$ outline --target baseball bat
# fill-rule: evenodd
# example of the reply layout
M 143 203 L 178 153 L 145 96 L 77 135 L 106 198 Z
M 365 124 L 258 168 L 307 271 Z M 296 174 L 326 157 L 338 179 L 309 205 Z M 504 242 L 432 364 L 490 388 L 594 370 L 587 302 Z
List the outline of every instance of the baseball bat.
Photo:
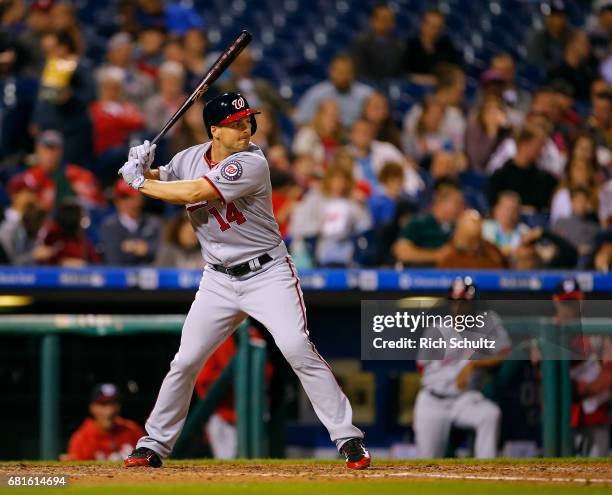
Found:
M 251 34 L 245 30 L 242 30 L 239 36 L 233 42 L 219 57 L 204 76 L 197 87 L 176 112 L 170 118 L 156 136 L 152 139 L 151 144 L 156 144 L 173 126 L 176 122 L 191 106 L 196 101 L 203 96 L 209 88 L 220 76 L 235 59 L 238 55 L 250 42 L 252 38 Z

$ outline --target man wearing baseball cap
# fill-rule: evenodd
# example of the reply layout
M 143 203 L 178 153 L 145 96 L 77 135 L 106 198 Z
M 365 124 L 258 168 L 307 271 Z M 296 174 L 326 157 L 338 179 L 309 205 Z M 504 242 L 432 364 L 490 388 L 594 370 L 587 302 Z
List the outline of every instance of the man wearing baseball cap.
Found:
M 101 228 L 101 237 L 103 244 L 105 263 L 112 265 L 129 265 L 129 266 L 152 263 L 155 257 L 160 237 L 160 223 L 155 217 L 142 213 L 144 198 L 138 191 L 132 188 L 121 179 L 118 179 L 114 187 L 114 202 L 118 212 L 106 219 Z
M 65 162 L 63 158 L 64 152 L 64 140 L 61 134 L 56 130 L 48 129 L 38 134 L 35 149 L 35 164 L 22 174 L 26 182 L 34 185 L 39 192 L 38 201 L 43 208 L 49 210 L 66 198 L 71 197 L 77 197 L 81 206 L 93 208 L 106 206 L 106 200 L 100 188 L 96 178 L 90 171 L 77 165 Z
M 89 408 L 91 416 L 85 419 L 79 429 L 74 432 L 69 441 L 68 454 L 61 456 L 61 460 L 121 460 L 135 447 L 137 441 L 144 433 L 141 427 L 136 423 L 119 416 L 121 405 L 121 395 L 116 385 L 111 383 L 103 383 L 95 386 L 92 391 Z

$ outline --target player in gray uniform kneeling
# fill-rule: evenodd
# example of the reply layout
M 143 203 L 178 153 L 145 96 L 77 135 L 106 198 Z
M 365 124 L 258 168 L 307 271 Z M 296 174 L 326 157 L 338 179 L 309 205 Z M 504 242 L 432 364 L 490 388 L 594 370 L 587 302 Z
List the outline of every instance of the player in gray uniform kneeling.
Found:
M 425 335 L 433 340 L 443 340 L 448 343 L 452 340 L 478 340 L 485 335 L 495 342 L 495 350 L 484 355 L 472 348 L 453 348 L 449 345 L 442 351 L 424 351 L 420 348 L 417 364 L 422 373 L 421 388 L 416 399 L 413 424 L 419 458 L 437 458 L 445 456 L 451 426 L 473 429 L 476 433 L 474 449 L 476 458 L 491 458 L 496 456 L 501 414 L 500 408 L 471 385 L 480 370 L 497 367 L 510 351 L 510 341 L 499 317 L 494 311 L 488 311 L 485 327 L 477 332 L 461 331 L 449 327 L 427 329 Z M 477 290 L 470 277 L 458 277 L 449 290 L 450 312 L 472 313 L 475 308 L 469 301 L 476 299 Z
M 120 170 L 125 181 L 146 196 L 185 206 L 201 246 L 204 260 L 206 264 L 199 288 L 183 326 L 180 347 L 163 382 L 155 405 L 145 425 L 147 435 L 140 439 L 136 448 L 125 460 L 125 466 L 159 467 L 172 450 L 184 424 L 197 376 L 206 360 L 248 315 L 264 324 L 300 380 L 318 416 L 351 469 L 364 469 L 370 465 L 370 455 L 363 443 L 363 432 L 352 424 L 352 408 L 325 360 L 320 356 L 309 337 L 303 296 L 295 267 L 282 240 L 272 210 L 269 167 L 263 152 L 249 140 L 256 130 L 255 110 L 251 109 L 243 96 L 237 93 L 226 93 L 208 102 L 203 114 L 204 124 L 211 140 L 177 153 L 168 164 L 155 170 L 150 169 L 156 147 L 147 142 L 130 150 L 128 160 Z

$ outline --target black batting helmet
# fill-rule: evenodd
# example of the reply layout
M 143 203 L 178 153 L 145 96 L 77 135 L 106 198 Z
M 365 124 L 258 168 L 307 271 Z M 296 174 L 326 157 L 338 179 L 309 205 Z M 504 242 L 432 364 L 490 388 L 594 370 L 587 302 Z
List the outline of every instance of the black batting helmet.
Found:
M 238 93 L 232 92 L 225 93 L 209 101 L 205 106 L 203 113 L 204 124 L 209 137 L 212 139 L 211 126 L 225 125 L 250 115 L 251 127 L 251 135 L 255 134 L 257 128 L 257 124 L 254 115 L 261 112 L 250 108 L 248 103 L 245 97 Z
M 448 299 L 453 300 L 472 300 L 476 299 L 478 295 L 478 291 L 476 286 L 473 281 L 472 277 L 468 276 L 463 277 L 456 277 L 449 289 Z

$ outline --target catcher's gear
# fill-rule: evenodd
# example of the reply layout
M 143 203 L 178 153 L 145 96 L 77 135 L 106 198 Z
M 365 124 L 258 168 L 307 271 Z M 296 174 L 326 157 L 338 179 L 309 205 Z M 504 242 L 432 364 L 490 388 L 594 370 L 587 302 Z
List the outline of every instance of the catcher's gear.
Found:
M 151 145 L 149 141 L 145 140 L 143 144 L 135 147 L 130 148 L 128 155 L 128 160 L 134 159 L 139 161 L 142 165 L 144 171 L 148 170 L 153 162 L 154 158 L 155 150 L 157 145 L 155 144 Z
M 118 172 L 123 178 L 126 183 L 131 187 L 135 189 L 138 189 L 143 186 L 145 179 L 142 164 L 136 159 L 129 159 L 119 170 Z
M 221 95 L 206 103 L 203 113 L 204 124 L 209 137 L 212 139 L 211 126 L 222 126 L 230 123 L 245 117 L 250 116 L 251 130 L 251 135 L 255 134 L 257 128 L 257 124 L 254 115 L 260 113 L 259 110 L 251 109 L 245 97 L 238 93 L 230 92 Z

